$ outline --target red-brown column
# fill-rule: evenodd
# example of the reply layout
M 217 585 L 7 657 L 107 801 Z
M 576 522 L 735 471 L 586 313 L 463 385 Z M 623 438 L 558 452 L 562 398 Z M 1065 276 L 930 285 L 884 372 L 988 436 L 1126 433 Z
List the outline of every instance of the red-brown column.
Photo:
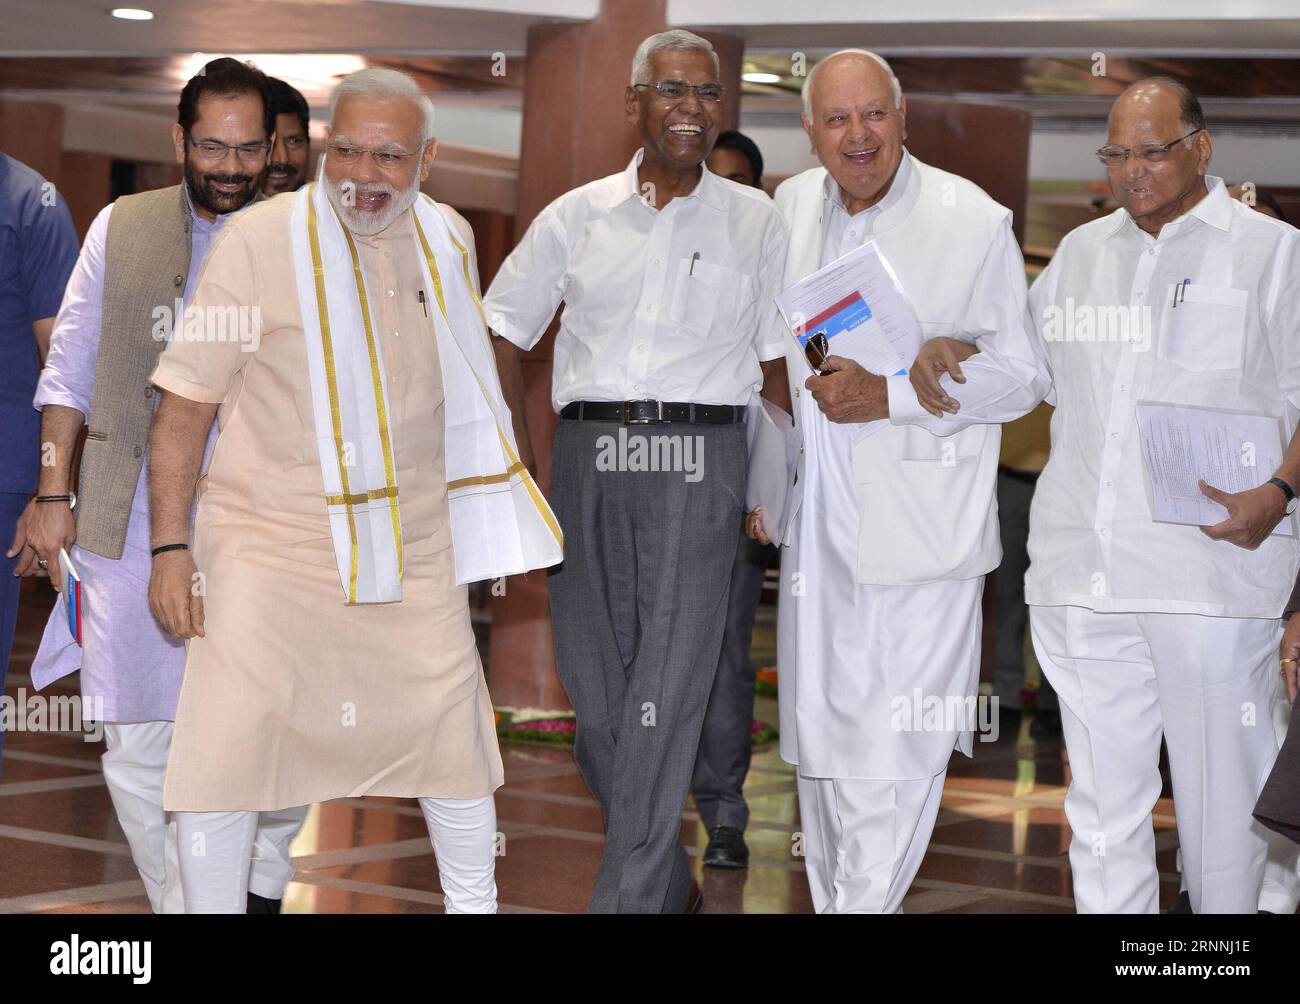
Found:
M 49 103 L 0 100 L 0 135 L 3 151 L 9 156 L 23 163 L 59 187 L 63 143 L 64 110 L 61 105 Z

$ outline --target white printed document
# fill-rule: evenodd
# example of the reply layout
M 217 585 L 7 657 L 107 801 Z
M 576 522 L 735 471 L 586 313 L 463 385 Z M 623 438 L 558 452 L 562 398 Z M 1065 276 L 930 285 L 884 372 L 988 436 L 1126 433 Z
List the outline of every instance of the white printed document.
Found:
M 794 284 L 776 297 L 777 307 L 808 358 L 808 343 L 812 339 L 816 361 L 830 353 L 852 359 L 872 373 L 888 376 L 904 372 L 912 364 L 923 342 L 919 321 L 895 274 L 873 240 L 868 242 Z
M 749 402 L 747 421 L 749 461 L 745 511 L 763 508 L 763 528 L 774 545 L 781 545 L 787 536 L 801 439 L 790 415 L 777 405 L 757 395 Z
M 1153 521 L 1210 527 L 1228 518 L 1227 510 L 1201 493 L 1198 480 L 1227 493 L 1243 492 L 1266 483 L 1280 464 L 1285 450 L 1281 420 L 1271 416 L 1207 408 L 1140 403 L 1136 408 Z M 1287 516 L 1273 532 L 1293 536 L 1292 520 Z

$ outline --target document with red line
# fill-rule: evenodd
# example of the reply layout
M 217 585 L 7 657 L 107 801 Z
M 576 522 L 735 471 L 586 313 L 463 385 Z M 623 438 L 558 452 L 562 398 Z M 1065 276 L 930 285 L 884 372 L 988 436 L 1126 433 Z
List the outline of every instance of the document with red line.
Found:
M 829 353 L 852 359 L 874 374 L 891 375 L 907 371 L 923 342 L 919 321 L 891 266 L 873 240 L 868 242 L 796 283 L 776 296 L 777 307 L 802 349 L 807 347 L 808 340 L 820 336 L 828 342 Z

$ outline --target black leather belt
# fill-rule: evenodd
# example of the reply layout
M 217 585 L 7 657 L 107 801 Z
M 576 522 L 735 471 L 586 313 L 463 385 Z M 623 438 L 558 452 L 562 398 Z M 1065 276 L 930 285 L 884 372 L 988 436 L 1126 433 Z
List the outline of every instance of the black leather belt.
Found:
M 662 402 L 650 400 L 620 402 L 572 402 L 560 411 L 562 419 L 619 422 L 626 425 L 643 424 L 659 424 L 677 422 L 692 424 L 731 424 L 744 421 L 747 409 L 741 406 L 707 404 Z

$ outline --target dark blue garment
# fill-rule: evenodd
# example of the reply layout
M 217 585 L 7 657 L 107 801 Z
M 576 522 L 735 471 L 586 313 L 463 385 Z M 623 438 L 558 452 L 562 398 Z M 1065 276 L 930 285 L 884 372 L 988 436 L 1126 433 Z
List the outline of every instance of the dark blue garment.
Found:
M 38 481 L 40 414 L 32 405 L 39 371 L 37 350 L 32 325 L 35 321 L 56 315 L 80 248 L 66 203 L 41 176 L 23 164 L 0 153 L 0 493 L 30 493 L 36 491 Z
M 0 493 L 0 691 L 3 691 L 12 644 L 19 603 L 21 580 L 12 574 L 17 562 L 17 558 L 10 559 L 5 556 L 13 537 L 17 521 L 27 503 L 27 493 Z M 3 740 L 3 725 L 0 721 L 0 745 Z

